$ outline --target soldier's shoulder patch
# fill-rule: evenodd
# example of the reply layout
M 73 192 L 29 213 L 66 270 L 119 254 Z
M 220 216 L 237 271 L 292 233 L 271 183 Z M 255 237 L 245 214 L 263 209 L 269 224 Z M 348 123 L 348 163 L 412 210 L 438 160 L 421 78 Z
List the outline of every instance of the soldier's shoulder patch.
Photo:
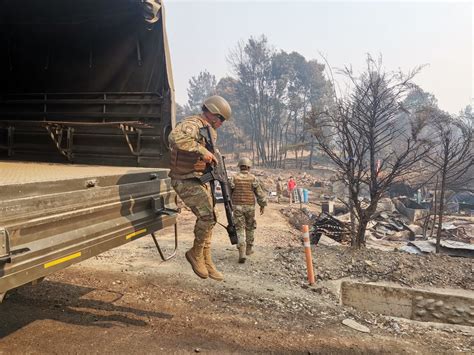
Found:
M 199 129 L 197 128 L 194 122 L 184 122 L 181 127 L 182 131 L 188 134 L 193 134 Z

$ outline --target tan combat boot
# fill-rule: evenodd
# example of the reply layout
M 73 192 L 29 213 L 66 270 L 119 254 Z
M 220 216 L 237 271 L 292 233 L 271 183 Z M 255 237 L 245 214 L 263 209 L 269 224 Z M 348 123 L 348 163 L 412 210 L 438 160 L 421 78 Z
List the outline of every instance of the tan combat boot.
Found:
M 216 267 L 212 260 L 210 245 L 206 245 L 204 248 L 203 253 L 204 255 L 205 265 L 207 269 L 209 277 L 214 280 L 218 281 L 222 281 L 224 279 L 224 275 L 216 269 Z
M 246 255 L 251 255 L 255 252 L 252 250 L 252 246 L 251 244 L 247 244 L 246 247 Z
M 239 258 L 238 262 L 241 263 L 245 263 L 246 259 L 245 252 L 245 245 L 241 245 L 238 247 L 239 253 Z
M 186 258 L 191 265 L 194 272 L 199 277 L 204 279 L 208 278 L 209 274 L 205 264 L 203 252 L 204 246 L 204 241 L 199 241 L 195 239 L 193 247 L 185 253 Z

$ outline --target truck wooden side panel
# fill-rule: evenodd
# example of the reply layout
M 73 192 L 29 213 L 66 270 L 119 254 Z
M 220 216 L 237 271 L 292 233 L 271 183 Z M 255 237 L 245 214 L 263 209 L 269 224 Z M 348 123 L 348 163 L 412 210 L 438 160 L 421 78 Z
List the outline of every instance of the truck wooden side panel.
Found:
M 164 20 L 163 7 L 153 0 L 145 2 L 137 0 L 47 0 L 43 1 L 25 0 L 19 12 L 16 1 L 1 1 L 0 24 L 0 76 L 2 80 L 0 88 L 0 159 L 111 165 L 155 167 L 169 167 L 168 135 L 174 124 L 174 92 Z M 154 24 L 147 21 L 147 4 L 155 4 L 159 9 Z

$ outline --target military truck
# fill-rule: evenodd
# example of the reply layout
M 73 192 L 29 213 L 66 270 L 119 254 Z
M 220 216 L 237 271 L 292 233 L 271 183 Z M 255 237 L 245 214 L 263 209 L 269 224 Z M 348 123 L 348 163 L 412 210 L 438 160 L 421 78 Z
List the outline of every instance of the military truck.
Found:
M 157 232 L 166 227 L 175 228 L 175 249 L 177 245 L 176 214 L 176 197 L 168 179 L 169 151 L 167 137 L 174 124 L 174 93 L 163 7 L 159 0 L 23 0 L 2 0 L 0 6 L 0 301 L 10 289 L 40 280 L 49 274 L 108 250 L 146 235 L 152 235 L 162 259 L 168 259 L 159 247 Z

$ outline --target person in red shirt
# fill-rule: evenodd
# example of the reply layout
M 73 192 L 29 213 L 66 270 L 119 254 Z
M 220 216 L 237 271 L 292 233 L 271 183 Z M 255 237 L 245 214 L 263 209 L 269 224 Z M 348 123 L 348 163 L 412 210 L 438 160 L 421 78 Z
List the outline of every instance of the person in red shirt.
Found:
M 289 199 L 290 205 L 293 201 L 294 203 L 294 190 L 295 190 L 297 185 L 295 180 L 294 179 L 291 175 L 288 181 L 287 186 L 289 194 Z

